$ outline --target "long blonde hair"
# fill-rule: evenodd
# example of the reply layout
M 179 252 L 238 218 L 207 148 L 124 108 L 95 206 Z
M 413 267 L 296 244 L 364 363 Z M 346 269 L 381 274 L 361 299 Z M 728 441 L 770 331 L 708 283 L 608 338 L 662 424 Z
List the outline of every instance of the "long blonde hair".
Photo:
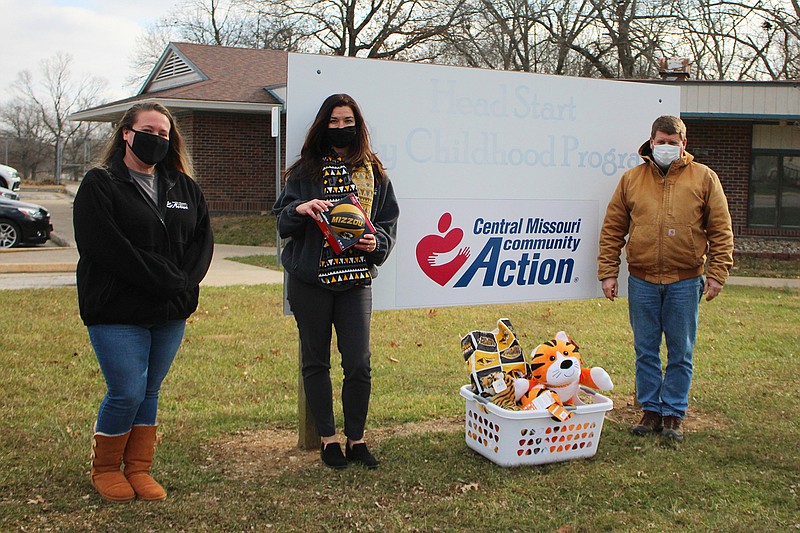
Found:
M 166 116 L 170 122 L 169 147 L 167 154 L 162 163 L 167 169 L 179 171 L 189 176 L 193 176 L 193 168 L 190 156 L 186 150 L 184 141 L 174 118 L 167 108 L 156 102 L 141 102 L 135 104 L 128 109 L 116 126 L 112 135 L 104 146 L 97 165 L 109 167 L 115 158 L 124 156 L 126 148 L 126 143 L 123 137 L 123 129 L 132 130 L 139 113 L 146 111 L 156 111 Z

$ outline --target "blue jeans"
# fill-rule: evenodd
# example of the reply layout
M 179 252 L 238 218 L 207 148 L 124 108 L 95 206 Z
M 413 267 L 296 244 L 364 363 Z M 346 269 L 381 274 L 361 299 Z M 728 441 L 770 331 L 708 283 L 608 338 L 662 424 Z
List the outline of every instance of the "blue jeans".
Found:
M 703 293 L 704 279 L 700 276 L 669 284 L 654 284 L 629 275 L 628 288 L 629 316 L 634 338 L 634 346 L 636 358 L 636 397 L 643 410 L 655 412 L 664 416 L 685 417 L 687 408 L 693 368 L 692 359 L 698 322 L 699 303 Z M 667 351 L 667 363 L 663 374 L 660 353 L 662 333 L 665 339 Z
M 88 332 L 107 386 L 107 392 L 99 407 L 95 431 L 104 434 L 114 436 L 126 433 L 135 425 L 155 425 L 160 387 L 182 342 L 186 320 L 174 320 L 158 325 L 107 324 L 88 326 Z

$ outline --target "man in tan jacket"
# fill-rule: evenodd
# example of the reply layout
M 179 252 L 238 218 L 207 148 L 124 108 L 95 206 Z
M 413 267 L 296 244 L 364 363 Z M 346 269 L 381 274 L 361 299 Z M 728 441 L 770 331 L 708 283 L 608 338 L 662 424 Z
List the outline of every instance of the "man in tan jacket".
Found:
M 686 127 L 678 117 L 661 116 L 653 124 L 650 138 L 638 151 L 644 162 L 623 175 L 608 205 L 600 236 L 598 275 L 605 297 L 612 301 L 618 294 L 618 279 L 621 249 L 625 246 L 629 275 L 628 288 L 629 316 L 633 333 L 636 358 L 636 397 L 643 410 L 642 420 L 630 429 L 636 435 L 661 433 L 663 441 L 683 441 L 682 421 L 686 414 L 693 367 L 692 358 L 698 321 L 699 303 L 704 293 L 708 302 L 721 292 L 733 262 L 733 235 L 727 201 L 718 176 L 708 167 L 699 163 L 686 150 Z M 667 342 L 667 368 L 662 372 L 660 349 L 662 333 Z

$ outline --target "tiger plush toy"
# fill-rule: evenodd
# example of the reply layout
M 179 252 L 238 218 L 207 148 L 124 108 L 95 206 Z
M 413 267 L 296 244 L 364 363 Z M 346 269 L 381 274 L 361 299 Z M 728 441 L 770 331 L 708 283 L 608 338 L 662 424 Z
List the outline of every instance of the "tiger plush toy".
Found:
M 494 392 L 494 394 L 488 397 L 489 401 L 502 408 L 516 411 L 520 409 L 516 400 L 516 391 L 518 387 L 514 382 L 520 378 L 516 372 L 510 373 L 497 371 L 486 375 L 481 380 L 481 384 L 484 390 Z
M 536 385 L 541 385 L 554 392 L 565 405 L 579 405 L 583 403 L 578 396 L 579 386 L 583 385 L 601 391 L 607 391 L 613 389 L 613 383 L 607 372 L 602 367 L 583 368 L 579 348 L 568 336 L 565 332 L 559 331 L 554 338 L 536 347 L 532 354 L 530 363 L 531 375 L 531 389 Z
M 564 406 L 557 394 L 540 384 L 533 384 L 528 391 L 523 394 L 520 400 L 522 410 L 530 410 L 543 409 L 547 410 L 555 421 L 562 422 L 570 419 L 574 414 L 563 407 Z

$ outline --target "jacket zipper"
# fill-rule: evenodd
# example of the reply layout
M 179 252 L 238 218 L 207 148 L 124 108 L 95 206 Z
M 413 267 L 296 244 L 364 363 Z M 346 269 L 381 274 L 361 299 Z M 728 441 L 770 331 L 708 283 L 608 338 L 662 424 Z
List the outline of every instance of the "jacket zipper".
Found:
M 165 221 L 165 219 L 157 205 L 147 195 L 141 186 L 135 180 L 131 180 L 141 196 L 156 215 L 161 224 L 165 234 L 168 251 L 171 253 L 171 241 Z M 165 191 L 164 199 L 165 201 L 176 182 L 172 182 Z
M 664 235 L 664 222 L 667 206 L 667 175 L 655 164 L 661 178 L 662 188 L 662 208 L 659 216 L 658 261 L 658 278 L 659 284 L 663 283 L 663 257 Z M 671 165 L 667 172 L 668 174 L 671 169 Z

